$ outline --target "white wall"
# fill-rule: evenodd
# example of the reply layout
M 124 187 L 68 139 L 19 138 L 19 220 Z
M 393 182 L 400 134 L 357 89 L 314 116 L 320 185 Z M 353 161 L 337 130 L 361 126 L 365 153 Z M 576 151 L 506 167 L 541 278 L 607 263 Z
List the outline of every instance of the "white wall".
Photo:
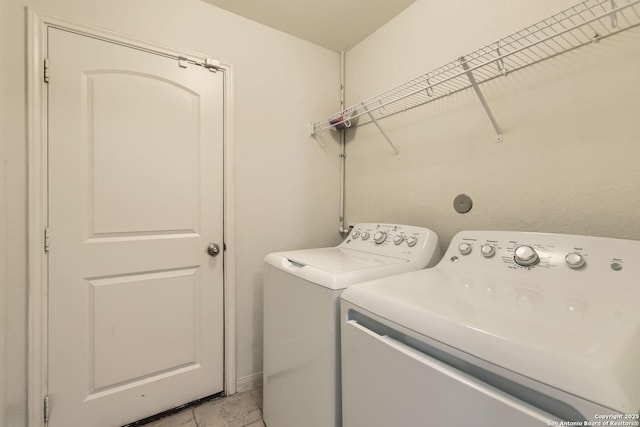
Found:
M 640 109 L 640 29 L 635 29 L 484 84 L 481 88 L 504 133 L 504 143 L 494 143 L 494 131 L 474 92 L 469 90 L 380 122 L 401 152 L 399 161 L 372 124 L 349 131 L 347 147 L 347 219 L 350 224 L 366 220 L 406 223 L 429 226 L 440 234 L 444 250 L 456 232 L 466 229 L 498 229 L 568 233 L 640 239 L 640 183 L 640 127 L 637 120 Z M 347 53 L 347 105 L 352 105 L 402 83 L 573 5 L 575 0 L 482 1 L 458 0 L 443 2 L 420 0 Z M 463 216 L 453 210 L 453 198 L 460 193 L 467 193 L 474 201 L 473 209 Z
M 2 176 L 6 176 L 6 200 L 0 191 L 0 220 L 6 209 L 7 218 L 0 225 L 0 275 L 2 282 L 0 305 L 4 309 L 2 294 L 6 291 L 8 312 L 6 321 L 0 310 L 0 344 L 4 344 L 3 335 L 7 334 L 7 364 L 3 363 L 2 345 L 0 345 L 0 397 L 7 393 L 7 421 L 0 408 L 0 425 L 14 427 L 25 426 L 26 378 L 26 216 L 26 167 L 25 5 L 55 16 L 94 25 L 156 43 L 202 53 L 233 65 L 235 91 L 235 176 L 237 312 L 237 374 L 240 379 L 261 373 L 262 364 L 262 259 L 268 252 L 285 249 L 332 245 L 338 243 L 339 145 L 331 139 L 316 141 L 308 137 L 308 123 L 339 108 L 339 54 L 233 15 L 197 0 L 88 1 L 84 0 L 2 0 L 2 97 L 0 101 L 2 116 Z M 2 269 L 6 256 L 8 271 Z M 6 224 L 6 241 L 2 236 Z
M 6 200 L 5 195 L 6 191 L 5 178 L 5 146 L 6 134 L 5 136 L 6 123 L 3 118 L 5 117 L 5 107 L 4 103 L 0 102 L 0 426 L 6 425 L 6 401 L 7 379 L 6 347 L 7 321 L 6 308 L 7 278 L 6 263 L 7 259 L 6 244 Z M 8 80 L 3 78 L 7 67 L 0 67 L 0 99 L 6 99 L 6 92 Z M 5 2 L 0 2 L 0 27 L 4 28 L 6 24 L 5 18 L 6 14 L 5 12 L 6 6 Z M 0 52 L 5 52 L 5 47 L 8 42 L 4 32 L 0 32 Z M 2 55 L 0 59 L 4 61 L 5 57 Z

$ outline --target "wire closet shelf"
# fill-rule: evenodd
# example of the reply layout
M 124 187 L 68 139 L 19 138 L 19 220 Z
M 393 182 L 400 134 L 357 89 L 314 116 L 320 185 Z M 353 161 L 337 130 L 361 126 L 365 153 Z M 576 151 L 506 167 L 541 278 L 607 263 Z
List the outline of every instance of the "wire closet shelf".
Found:
M 488 113 L 496 131 L 501 138 L 501 133 L 476 86 L 509 73 L 589 44 L 631 28 L 640 25 L 640 0 L 587 0 L 526 28 L 461 57 L 447 64 L 392 89 L 347 108 L 320 122 L 312 123 L 312 134 L 328 129 L 354 127 L 377 121 L 472 87 L 476 90 Z

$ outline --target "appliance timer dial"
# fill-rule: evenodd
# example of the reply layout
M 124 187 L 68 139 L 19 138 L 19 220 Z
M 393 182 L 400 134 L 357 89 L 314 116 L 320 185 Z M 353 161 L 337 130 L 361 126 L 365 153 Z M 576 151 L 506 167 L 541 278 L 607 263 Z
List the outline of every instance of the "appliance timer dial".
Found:
M 523 245 L 515 249 L 514 255 L 514 259 L 516 263 L 522 266 L 529 266 L 537 264 L 539 261 L 539 256 L 535 250 L 531 246 Z
M 381 244 L 386 240 L 387 234 L 388 233 L 381 231 L 379 231 L 374 234 L 374 240 L 376 244 Z

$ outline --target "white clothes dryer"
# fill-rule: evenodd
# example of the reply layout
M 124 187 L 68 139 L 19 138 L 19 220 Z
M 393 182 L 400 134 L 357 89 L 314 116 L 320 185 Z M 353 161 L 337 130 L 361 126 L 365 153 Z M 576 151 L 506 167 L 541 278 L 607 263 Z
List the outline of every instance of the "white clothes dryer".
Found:
M 346 239 L 336 247 L 273 253 L 266 256 L 264 271 L 264 317 L 263 418 L 267 427 L 337 427 L 341 425 L 340 401 L 340 348 L 339 297 L 345 288 L 355 283 L 433 266 L 441 259 L 437 234 L 426 228 L 402 225 L 366 223 L 356 225 Z
M 640 313 L 640 242 L 594 237 L 512 232 L 466 231 L 456 235 L 441 262 L 434 268 L 371 281 L 351 287 L 342 294 L 341 311 L 342 323 L 343 427 L 378 427 L 453 426 L 463 427 L 592 426 L 637 426 L 640 407 Z

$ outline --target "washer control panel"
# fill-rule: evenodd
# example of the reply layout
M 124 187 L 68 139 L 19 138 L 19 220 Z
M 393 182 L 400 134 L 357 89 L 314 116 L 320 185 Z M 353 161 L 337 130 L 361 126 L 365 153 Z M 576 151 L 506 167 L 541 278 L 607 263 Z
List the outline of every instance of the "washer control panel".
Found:
M 374 223 L 359 223 L 353 227 L 346 239 L 339 246 L 352 249 L 388 256 L 411 259 L 428 254 L 432 256 L 435 251 L 439 261 L 440 253 L 437 234 L 428 228 L 407 225 Z
M 463 231 L 454 236 L 448 251 L 445 255 L 445 259 L 461 268 L 467 267 L 472 268 L 504 268 L 514 270 L 551 270 L 560 269 L 575 273 L 595 269 L 613 273 L 632 268 L 638 271 L 638 267 L 631 263 L 640 257 L 640 241 L 584 236 L 541 233 L 497 231 Z

